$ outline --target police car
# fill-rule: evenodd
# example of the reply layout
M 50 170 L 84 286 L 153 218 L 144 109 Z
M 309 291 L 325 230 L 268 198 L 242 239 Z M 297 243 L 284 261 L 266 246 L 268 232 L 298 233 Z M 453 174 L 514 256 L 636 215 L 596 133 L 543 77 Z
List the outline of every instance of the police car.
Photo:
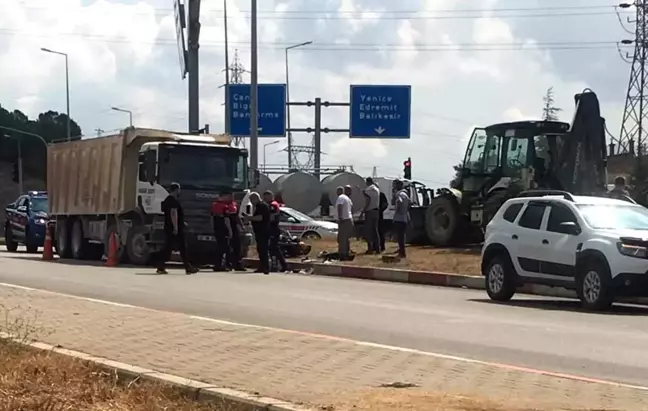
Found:
M 21 196 L 14 202 L 8 205 L 5 210 L 5 221 L 4 232 L 6 247 L 8 251 L 13 252 L 17 251 L 19 244 L 25 244 L 28 253 L 34 253 L 38 251 L 38 248 L 43 246 L 48 219 L 48 202 L 47 193 L 42 191 L 31 191 L 26 194 Z
M 282 206 L 280 209 L 280 228 L 294 236 L 305 240 L 336 239 L 338 230 L 338 224 L 333 222 L 323 221 L 316 220 L 296 210 L 289 207 Z

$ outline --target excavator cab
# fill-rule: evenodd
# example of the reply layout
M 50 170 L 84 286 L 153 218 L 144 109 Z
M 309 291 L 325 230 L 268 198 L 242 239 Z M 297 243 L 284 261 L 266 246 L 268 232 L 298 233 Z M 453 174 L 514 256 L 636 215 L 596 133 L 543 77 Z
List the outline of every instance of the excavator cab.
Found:
M 457 188 L 439 188 L 426 213 L 426 232 L 431 243 L 440 246 L 447 246 L 454 243 L 464 243 L 475 236 L 465 234 L 485 227 L 505 201 L 516 196 L 522 191 L 534 188 L 567 191 L 577 195 L 600 195 L 606 193 L 607 169 L 607 156 L 605 136 L 605 121 L 601 116 L 598 98 L 593 91 L 587 89 L 574 96 L 575 110 L 572 124 L 554 121 L 525 121 L 497 124 L 488 127 L 475 129 L 467 147 L 460 180 Z
M 547 180 L 556 162 L 556 156 L 563 137 L 571 125 L 566 123 L 550 121 L 524 121 L 518 122 L 497 124 L 484 128 L 475 129 L 469 142 L 464 161 L 460 188 L 463 198 L 486 198 L 493 190 L 506 189 L 513 185 L 519 186 L 523 190 L 549 184 Z

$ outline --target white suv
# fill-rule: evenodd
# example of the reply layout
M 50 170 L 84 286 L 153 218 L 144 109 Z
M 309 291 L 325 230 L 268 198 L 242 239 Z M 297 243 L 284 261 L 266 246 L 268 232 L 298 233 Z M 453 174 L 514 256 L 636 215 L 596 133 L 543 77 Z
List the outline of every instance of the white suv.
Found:
M 492 300 L 507 301 L 513 297 L 517 287 L 526 283 L 563 287 L 576 290 L 578 296 L 586 308 L 599 310 L 609 308 L 617 296 L 648 296 L 648 209 L 632 203 L 608 198 L 573 196 L 566 192 L 546 191 L 530 191 L 506 202 L 487 226 L 482 254 L 481 269 L 485 279 L 487 293 Z

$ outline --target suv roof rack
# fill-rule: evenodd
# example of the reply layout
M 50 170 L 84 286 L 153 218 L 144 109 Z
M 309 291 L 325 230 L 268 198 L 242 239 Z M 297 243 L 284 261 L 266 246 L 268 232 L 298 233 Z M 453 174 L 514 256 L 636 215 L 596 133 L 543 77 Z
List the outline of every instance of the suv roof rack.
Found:
M 562 196 L 566 200 L 571 202 L 575 201 L 572 195 L 568 192 L 560 190 L 528 190 L 519 194 L 517 197 L 533 197 L 556 196 Z

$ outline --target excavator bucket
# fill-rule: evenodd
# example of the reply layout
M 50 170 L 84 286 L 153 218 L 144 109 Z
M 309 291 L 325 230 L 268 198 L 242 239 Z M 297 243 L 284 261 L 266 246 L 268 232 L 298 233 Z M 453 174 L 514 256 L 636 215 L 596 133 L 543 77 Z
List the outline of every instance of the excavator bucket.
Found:
M 599 101 L 596 94 L 588 89 L 582 93 L 575 95 L 576 108 L 570 132 L 563 136 L 558 146 L 557 158 L 559 167 L 556 173 L 565 190 L 575 194 L 600 194 L 606 192 L 607 180 L 607 147 L 605 137 L 605 119 L 601 117 Z

